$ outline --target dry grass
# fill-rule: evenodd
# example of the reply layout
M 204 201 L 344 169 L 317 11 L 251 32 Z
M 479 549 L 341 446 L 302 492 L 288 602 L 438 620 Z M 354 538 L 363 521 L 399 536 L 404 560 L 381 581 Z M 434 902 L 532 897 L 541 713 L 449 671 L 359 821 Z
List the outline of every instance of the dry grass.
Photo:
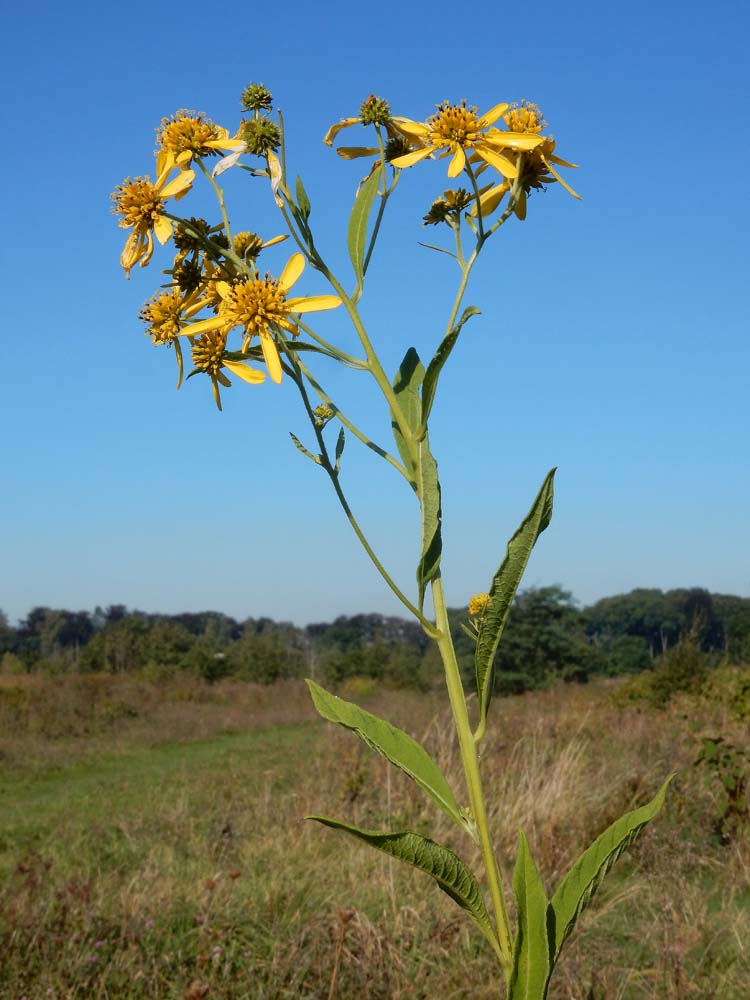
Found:
M 9 712 L 8 684 L 0 692 L 0 748 L 4 766 L 0 801 L 9 806 L 0 826 L 0 962 L 0 998 L 56 998 L 266 1000 L 486 1000 L 500 996 L 491 956 L 459 911 L 421 875 L 300 817 L 318 811 L 374 828 L 403 826 L 433 835 L 479 865 L 469 846 L 406 779 L 345 732 L 312 720 L 303 685 L 264 688 L 226 682 L 212 687 L 186 680 L 167 685 L 125 678 L 76 678 L 19 684 L 24 693 L 25 714 Z M 547 885 L 554 883 L 579 850 L 625 809 L 646 800 L 669 771 L 679 771 L 667 809 L 617 868 L 569 943 L 549 1000 L 745 1000 L 750 979 L 750 841 L 721 847 L 711 834 L 717 794 L 692 767 L 700 731 L 730 724 L 719 715 L 691 718 L 697 707 L 686 702 L 663 714 L 616 708 L 606 686 L 572 687 L 497 702 L 483 761 L 497 843 L 509 869 L 519 826 L 524 826 Z M 367 706 L 423 739 L 459 789 L 461 785 L 455 739 L 440 696 L 385 691 L 368 700 Z M 747 744 L 748 736 L 737 726 L 730 736 Z

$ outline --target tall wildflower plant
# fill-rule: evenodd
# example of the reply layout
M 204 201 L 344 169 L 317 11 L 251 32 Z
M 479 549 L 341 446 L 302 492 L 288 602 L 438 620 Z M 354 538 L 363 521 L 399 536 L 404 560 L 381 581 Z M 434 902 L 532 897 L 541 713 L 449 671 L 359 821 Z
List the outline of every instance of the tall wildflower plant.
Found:
M 371 94 L 354 115 L 330 126 L 323 140 L 331 148 L 345 129 L 367 129 L 368 145 L 337 145 L 340 158 L 366 160 L 369 172 L 357 189 L 346 235 L 352 274 L 335 275 L 319 250 L 311 226 L 311 204 L 301 178 L 288 174 L 283 119 L 265 86 L 251 83 L 240 98 L 246 116 L 233 134 L 201 113 L 180 110 L 157 129 L 154 175 L 126 179 L 113 193 L 114 208 L 127 235 L 120 261 L 126 274 L 151 262 L 156 240 L 174 251 L 167 283 L 143 306 L 140 316 L 154 344 L 172 347 L 178 363 L 178 388 L 183 380 L 184 353 L 189 352 L 193 376 L 208 378 L 219 410 L 222 390 L 235 378 L 253 387 L 267 380 L 294 385 L 310 425 L 312 449 L 292 434 L 295 447 L 325 474 L 354 532 L 383 580 L 439 649 L 463 767 L 464 788 L 454 790 L 426 749 L 405 731 L 308 681 L 314 705 L 322 717 L 346 728 L 407 775 L 480 850 L 484 872 L 475 874 L 455 852 L 427 837 L 408 830 L 365 831 L 339 818 L 309 816 L 425 873 L 468 915 L 497 957 L 507 999 L 543 1000 L 562 946 L 612 864 L 663 806 L 668 780 L 649 803 L 620 817 L 592 843 L 548 896 L 524 834 L 520 830 L 511 888 L 515 905 L 510 907 L 488 820 L 479 751 L 486 733 L 494 686 L 495 657 L 516 591 L 535 543 L 552 519 L 554 469 L 548 473 L 485 592 L 471 598 L 466 629 L 475 642 L 476 703 L 470 712 L 451 637 L 441 571 L 441 488 L 428 428 L 440 377 L 466 324 L 480 311 L 464 302 L 470 275 L 479 254 L 509 220 L 526 220 L 529 198 L 552 184 L 579 198 L 560 172 L 575 166 L 560 157 L 537 105 L 500 103 L 483 113 L 464 102 L 439 104 L 426 121 L 393 115 L 387 101 Z M 411 346 L 394 376 L 385 370 L 359 309 L 383 217 L 399 183 L 435 157 L 446 165 L 447 187 L 425 212 L 423 224 L 444 231 L 456 269 L 458 287 L 443 333 L 426 365 Z M 396 582 L 370 544 L 347 499 L 340 469 L 347 439 L 354 438 L 386 461 L 415 496 L 421 515 L 420 553 L 411 597 Z M 314 366 L 320 355 L 373 378 L 384 400 L 396 449 L 375 443 L 326 391 Z M 230 167 L 267 180 L 264 196 L 274 199 L 287 233 L 267 239 L 231 224 L 219 178 Z M 311 327 L 308 314 L 344 309 L 362 349 L 352 356 Z M 215 224 L 176 212 L 199 176 L 214 190 L 220 219 Z M 265 270 L 266 250 L 290 236 L 296 247 L 278 272 Z M 328 289 L 312 296 L 297 296 L 293 288 L 307 266 L 319 274 Z M 424 607 L 428 590 L 432 599 L 432 617 Z

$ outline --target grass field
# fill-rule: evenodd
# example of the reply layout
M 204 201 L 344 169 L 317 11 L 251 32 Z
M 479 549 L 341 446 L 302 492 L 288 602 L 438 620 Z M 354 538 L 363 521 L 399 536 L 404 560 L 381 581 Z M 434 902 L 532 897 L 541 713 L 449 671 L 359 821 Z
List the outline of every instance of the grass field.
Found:
M 163 683 L 128 677 L 0 678 L 0 997 L 4 1000 L 90 998 L 113 1000 L 283 1000 L 483 1000 L 500 995 L 489 950 L 455 905 L 425 877 L 302 818 L 316 811 L 372 828 L 408 828 L 433 835 L 478 868 L 476 854 L 409 782 L 351 736 L 314 718 L 302 683 L 266 688 L 227 681 L 211 686 L 186 677 Z M 616 868 L 566 948 L 549 1000 L 747 1000 L 750 983 L 750 834 L 745 826 L 725 844 L 715 833 L 723 792 L 694 766 L 702 734 L 719 734 L 750 750 L 746 724 L 732 723 L 719 706 L 686 699 L 661 712 L 616 707 L 610 685 L 568 686 L 497 702 L 484 759 L 496 843 L 511 867 L 518 827 L 524 826 L 548 887 L 558 879 L 576 853 L 623 811 L 647 800 L 670 771 L 678 771 L 665 811 Z M 422 739 L 460 789 L 457 751 L 441 694 L 381 691 L 359 700 Z

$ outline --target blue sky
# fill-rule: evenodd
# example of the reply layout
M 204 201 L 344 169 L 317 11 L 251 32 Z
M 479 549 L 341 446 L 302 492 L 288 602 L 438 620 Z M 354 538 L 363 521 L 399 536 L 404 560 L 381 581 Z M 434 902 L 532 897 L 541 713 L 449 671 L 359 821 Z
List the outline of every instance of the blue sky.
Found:
M 747 6 L 738 2 L 663 4 L 538 3 L 512 15 L 508 6 L 408 2 L 396 10 L 340 3 L 225 7 L 134 2 L 124 5 L 17 5 L 5 15 L 1 73 L 11 121 L 3 161 L 3 360 L 0 377 L 5 484 L 0 495 L 0 606 L 13 621 L 38 604 L 79 609 L 115 603 L 165 612 L 214 608 L 239 617 L 265 615 L 302 622 L 370 610 L 400 614 L 401 609 L 360 552 L 323 474 L 295 452 L 287 432 L 310 438 L 292 385 L 231 388 L 219 415 L 204 381 L 193 380 L 176 393 L 174 357 L 145 339 L 136 313 L 161 282 L 166 252 L 126 282 L 118 263 L 124 235 L 109 212 L 109 193 L 126 176 L 151 172 L 154 131 L 161 118 L 183 107 L 199 109 L 233 130 L 239 118 L 238 94 L 251 79 L 268 84 L 286 117 L 291 170 L 304 176 L 319 242 L 336 268 L 346 271 L 345 224 L 363 165 L 341 161 L 320 140 L 330 122 L 353 113 L 371 91 L 388 98 L 395 113 L 424 120 L 439 101 L 467 99 L 484 111 L 501 100 L 533 99 L 540 103 L 562 156 L 582 165 L 570 179 L 585 201 L 576 203 L 558 185 L 531 199 L 527 222 L 511 222 L 483 254 L 467 299 L 483 311 L 465 330 L 442 382 L 431 433 L 443 483 L 445 590 L 455 606 L 484 589 L 549 466 L 558 465 L 555 518 L 535 550 L 525 584 L 563 583 L 584 603 L 638 586 L 694 586 L 749 596 L 748 532 L 748 252 Z M 391 370 L 411 343 L 427 358 L 439 340 L 456 281 L 449 259 L 418 247 L 441 236 L 419 224 L 431 201 L 448 185 L 442 161 L 405 171 L 389 212 L 363 305 L 373 338 Z M 390 470 L 348 444 L 343 479 L 357 513 L 396 579 L 412 594 L 418 542 L 414 500 Z M 276 236 L 281 224 L 264 183 L 229 175 L 226 185 L 234 226 Z M 327 384 L 388 447 L 387 416 L 362 381 L 325 369 Z M 350 342 L 339 316 L 322 314 L 320 332 Z M 304 295 L 327 290 L 310 270 L 294 289 Z M 265 266 L 279 271 L 290 251 L 269 250 Z M 190 215 L 208 203 L 198 193 L 181 203 Z

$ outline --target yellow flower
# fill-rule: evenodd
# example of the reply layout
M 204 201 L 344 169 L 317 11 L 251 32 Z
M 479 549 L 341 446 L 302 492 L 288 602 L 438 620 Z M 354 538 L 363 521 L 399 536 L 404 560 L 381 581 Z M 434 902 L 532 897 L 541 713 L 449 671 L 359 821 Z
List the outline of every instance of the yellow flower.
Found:
M 192 158 L 216 155 L 219 150 L 231 152 L 241 152 L 245 150 L 245 142 L 240 139 L 231 139 L 227 129 L 217 125 L 206 116 L 198 112 L 181 109 L 171 118 L 164 118 L 157 132 L 158 150 L 173 153 L 176 165 L 183 166 L 191 162 Z
M 444 222 L 449 222 L 459 217 L 461 213 L 473 200 L 473 196 L 463 188 L 444 191 L 443 196 L 438 198 L 433 202 L 429 211 L 423 218 L 423 226 L 434 225 Z
M 515 187 L 513 211 L 520 220 L 525 220 L 527 209 L 527 196 L 532 189 L 542 189 L 548 184 L 557 181 L 574 197 L 580 200 L 580 196 L 573 190 L 551 164 L 574 168 L 578 166 L 555 155 L 555 139 L 538 134 L 546 125 L 538 105 L 523 100 L 520 105 L 512 106 L 504 116 L 504 122 L 515 135 L 534 135 L 540 140 L 534 148 L 523 152 L 517 157 L 518 177 Z M 484 217 L 490 215 L 498 206 L 507 192 L 511 190 L 511 184 L 505 179 L 502 184 L 484 189 L 479 201 L 479 209 Z M 477 215 L 477 205 L 472 210 L 473 215 Z
M 133 230 L 128 238 L 120 258 L 120 262 L 128 278 L 133 267 L 140 261 L 141 267 L 145 267 L 149 262 L 153 253 L 153 232 L 162 245 L 169 240 L 173 229 L 172 222 L 163 215 L 165 201 L 173 196 L 177 201 L 188 192 L 195 177 L 193 170 L 183 170 L 170 182 L 168 177 L 177 166 L 172 152 L 161 152 L 157 159 L 157 178 L 154 183 L 147 177 L 128 178 L 113 192 L 114 211 L 122 216 L 119 227 Z
M 405 133 L 402 127 L 402 123 L 409 123 L 409 119 L 391 116 L 388 102 L 372 94 L 361 104 L 359 116 L 342 119 L 329 128 L 323 140 L 325 144 L 331 147 L 340 130 L 357 125 L 371 125 L 384 128 L 387 138 L 385 150 L 387 162 L 391 162 L 396 156 L 403 155 L 421 144 Z M 380 156 L 379 147 L 358 147 L 339 147 L 335 152 L 344 159 L 351 159 L 369 156 Z
M 486 609 L 489 599 L 489 595 L 486 593 L 480 593 L 475 595 L 470 599 L 468 607 L 469 613 L 472 617 L 476 617 L 482 615 Z
M 227 332 L 236 327 L 241 327 L 244 335 L 242 350 L 246 351 L 252 337 L 258 335 L 270 378 L 277 384 L 282 381 L 282 366 L 274 336 L 284 331 L 296 336 L 298 332 L 293 315 L 326 310 L 339 306 L 341 301 L 337 296 L 328 295 L 288 298 L 288 293 L 304 270 L 305 260 L 301 253 L 294 253 L 277 280 L 267 274 L 264 278 L 257 277 L 234 283 L 218 282 L 216 287 L 222 299 L 217 316 L 192 324 L 181 331 L 180 335 L 193 335 L 221 329 Z
M 261 384 L 265 379 L 265 374 L 242 362 L 231 360 L 225 357 L 227 333 L 223 331 L 215 330 L 207 332 L 196 338 L 191 347 L 191 355 L 196 371 L 208 374 L 211 378 L 214 397 L 218 410 L 222 410 L 219 384 L 230 388 L 231 382 L 220 369 L 224 368 L 251 384 Z
M 144 306 L 138 317 L 147 325 L 146 335 L 150 335 L 154 345 L 174 346 L 178 365 L 178 389 L 182 383 L 183 369 L 182 353 L 178 337 L 187 320 L 203 307 L 203 303 L 199 301 L 197 289 L 186 295 L 178 287 L 168 291 L 158 292 Z
M 408 167 L 437 152 L 441 158 L 451 155 L 448 177 L 457 177 L 464 170 L 468 152 L 473 162 L 481 161 L 497 170 L 505 177 L 514 178 L 518 175 L 517 166 L 505 153 L 534 149 L 542 140 L 534 135 L 506 132 L 490 127 L 510 108 L 507 103 L 498 104 L 481 117 L 475 107 L 467 107 L 466 102 L 451 104 L 447 101 L 437 107 L 437 112 L 425 124 L 409 121 L 401 124 L 401 130 L 421 148 L 396 158 L 392 162 L 395 167 Z

